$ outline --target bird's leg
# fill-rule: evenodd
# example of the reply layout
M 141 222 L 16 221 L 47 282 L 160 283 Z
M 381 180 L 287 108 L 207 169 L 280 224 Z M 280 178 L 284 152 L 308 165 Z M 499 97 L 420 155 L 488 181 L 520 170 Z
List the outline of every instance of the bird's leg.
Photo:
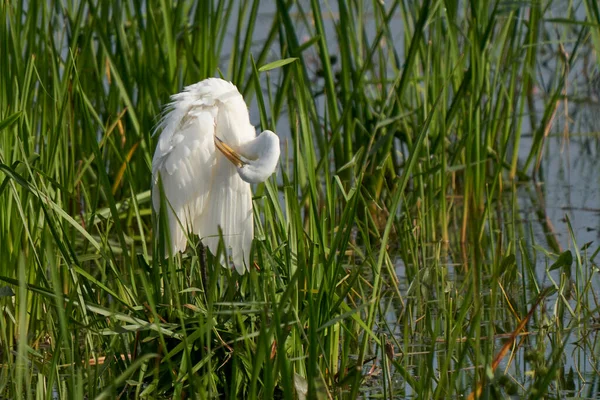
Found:
M 207 267 L 206 252 L 205 247 L 200 240 L 198 243 L 198 248 L 199 258 L 201 273 L 202 283 L 205 293 L 207 292 L 207 286 L 208 282 L 207 277 Z

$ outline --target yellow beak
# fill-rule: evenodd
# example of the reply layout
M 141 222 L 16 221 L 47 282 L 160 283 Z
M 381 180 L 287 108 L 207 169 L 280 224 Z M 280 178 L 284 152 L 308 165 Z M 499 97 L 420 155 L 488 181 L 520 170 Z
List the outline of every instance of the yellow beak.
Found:
M 236 152 L 219 138 L 215 135 L 214 140 L 215 146 L 220 150 L 223 155 L 237 167 L 239 168 L 245 165 L 245 162 L 242 161 L 238 153 Z

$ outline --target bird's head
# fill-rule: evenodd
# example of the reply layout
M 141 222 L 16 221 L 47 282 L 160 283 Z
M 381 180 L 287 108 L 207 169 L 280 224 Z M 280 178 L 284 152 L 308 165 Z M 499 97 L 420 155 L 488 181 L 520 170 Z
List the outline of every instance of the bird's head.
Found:
M 238 173 L 243 180 L 249 183 L 258 183 L 266 181 L 275 171 L 280 155 L 279 138 L 275 133 L 269 130 L 265 130 L 253 140 L 242 144 L 238 147 L 238 151 L 234 150 L 219 138 L 215 136 L 215 145 L 237 168 Z

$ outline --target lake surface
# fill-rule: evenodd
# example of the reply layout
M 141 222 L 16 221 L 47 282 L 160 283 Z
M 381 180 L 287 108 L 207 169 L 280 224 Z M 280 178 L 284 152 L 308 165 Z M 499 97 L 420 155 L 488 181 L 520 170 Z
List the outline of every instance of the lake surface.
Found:
M 546 143 L 545 156 L 542 160 L 540 178 L 537 183 L 543 196 L 534 205 L 525 188 L 518 192 L 524 208 L 523 217 L 526 221 L 531 208 L 544 208 L 549 221 L 555 230 L 555 236 L 562 249 L 570 249 L 573 245 L 565 221 L 565 215 L 569 216 L 575 236 L 575 241 L 580 245 L 594 241 L 597 247 L 600 236 L 600 160 L 599 140 L 600 130 L 600 79 L 590 63 L 589 53 L 592 49 L 580 50 L 581 57 L 576 60 L 569 74 L 570 83 L 567 103 L 562 101 Z M 555 35 L 540 45 L 540 52 L 547 55 L 547 62 L 542 62 L 538 71 L 540 81 L 544 82 L 554 78 L 557 68 L 554 55 L 548 53 L 555 48 L 553 40 L 564 42 L 567 53 L 574 40 L 576 32 L 564 34 L 564 25 L 547 22 L 547 33 Z M 253 41 L 258 45 L 265 40 L 277 7 L 271 2 L 261 2 L 259 8 L 259 20 Z M 334 54 L 337 47 L 335 25 L 339 19 L 337 5 L 333 1 L 323 8 L 329 51 Z M 398 39 L 393 43 L 400 55 L 404 54 L 402 21 L 399 14 L 391 19 L 392 36 Z M 521 142 L 521 154 L 528 154 L 534 133 L 529 124 L 529 118 L 524 118 L 524 132 Z M 537 121 L 541 119 L 546 100 L 545 88 L 536 88 Z M 278 122 L 278 133 L 284 142 L 290 138 L 286 128 L 289 124 L 285 112 Z M 567 1 L 553 2 L 553 12 L 559 17 L 568 5 Z M 252 123 L 259 126 L 258 106 L 254 100 L 250 106 Z M 375 20 L 364 21 L 365 31 L 371 38 L 375 36 Z M 543 243 L 545 235 L 542 228 L 531 220 L 537 238 Z M 574 14 L 582 20 L 585 16 L 585 10 L 580 2 Z M 233 46 L 234 31 L 226 39 L 224 49 Z M 275 46 L 270 59 L 276 60 L 282 57 Z M 306 9 L 310 9 L 310 2 L 305 0 L 298 3 Z M 226 51 L 222 61 L 224 69 L 227 65 L 228 59 Z M 365 7 L 367 16 L 372 5 L 368 4 Z M 274 71 L 272 81 L 276 80 L 278 72 Z M 305 25 L 298 19 L 299 28 Z M 307 28 L 305 40 L 310 36 Z M 528 189 L 533 190 L 533 183 Z
M 587 258 L 600 246 L 600 91 L 596 68 L 590 67 L 592 48 L 579 49 L 580 57 L 576 59 L 568 74 L 569 83 L 566 101 L 561 101 L 545 144 L 544 156 L 532 181 L 515 184 L 520 213 L 515 219 L 523 226 L 523 239 L 531 249 L 536 261 L 536 273 L 539 282 L 548 285 L 561 280 L 561 271 L 549 271 L 549 267 L 554 261 L 546 252 L 552 250 L 556 253 L 571 250 L 574 255 L 581 251 L 586 268 L 596 271 L 590 283 L 596 296 L 588 299 L 590 309 L 597 309 L 600 286 L 597 271 L 598 255 L 593 261 Z M 564 350 L 563 378 L 573 385 L 573 391 L 561 393 L 564 397 L 587 393 L 599 393 L 593 389 L 596 384 L 598 367 L 589 357 L 590 352 L 597 352 L 598 321 L 590 321 L 582 327 L 575 316 L 564 316 L 564 327 L 577 327 L 572 331 L 565 330 L 564 334 L 569 335 L 569 343 Z M 546 32 L 549 36 L 539 46 L 540 60 L 537 79 L 541 82 L 550 82 L 561 68 L 555 62 L 556 42 L 564 43 L 566 53 L 573 51 L 569 46 L 574 42 L 576 32 L 559 23 L 546 22 Z M 509 362 L 504 360 L 499 368 L 524 385 L 531 384 L 530 350 L 538 347 L 538 339 L 549 340 L 541 333 L 531 335 L 528 342 L 515 352 Z M 406 356 L 416 360 L 433 352 L 435 365 L 439 355 L 444 356 L 444 343 L 423 345 L 416 336 L 410 339 L 411 346 L 402 349 Z M 529 118 L 525 118 L 520 152 L 524 161 L 532 145 L 535 130 L 531 127 Z M 547 100 L 545 88 L 537 86 L 535 95 L 536 121 L 541 120 Z M 402 260 L 398 259 L 397 273 L 400 283 L 400 290 L 403 295 L 410 296 L 410 286 Z M 398 15 L 392 26 L 398 52 L 403 55 L 402 21 Z M 333 3 L 328 14 L 326 29 L 329 38 L 335 38 L 335 24 L 338 20 L 337 11 Z M 399 389 L 399 398 L 417 396 L 399 375 L 394 375 L 394 383 Z M 385 318 L 392 327 L 399 322 L 400 309 L 389 308 Z M 265 21 L 270 21 L 276 8 L 271 4 L 262 4 L 260 14 Z M 362 392 L 366 398 L 381 396 L 381 387 L 369 387 L 369 379 Z M 553 4 L 553 12 L 559 18 L 569 4 L 565 1 Z M 278 133 L 285 139 L 288 122 L 284 114 L 280 120 Z M 545 307 L 556 307 L 559 301 L 556 295 L 545 300 Z M 375 35 L 375 23 L 366 20 L 365 26 L 368 35 Z M 581 3 L 574 14 L 582 20 L 585 16 L 585 11 Z M 251 107 L 253 122 L 259 122 L 256 104 Z M 496 341 L 496 348 L 501 348 L 506 336 L 499 335 Z M 400 343 L 407 338 L 402 338 L 402 328 L 399 323 L 396 330 Z M 267 33 L 258 29 L 256 40 L 260 42 Z M 336 42 L 328 42 L 330 53 L 335 54 Z M 373 364 L 367 364 L 363 370 L 366 375 L 372 372 Z M 449 272 L 458 282 L 460 278 L 450 265 Z M 552 348 L 548 345 L 545 356 L 550 356 Z M 573 275 L 573 284 L 582 285 Z M 273 60 L 281 56 L 274 52 Z M 581 248 L 587 244 L 587 252 Z M 507 197 L 512 196 L 507 188 Z M 499 322 L 483 321 L 487 324 Z

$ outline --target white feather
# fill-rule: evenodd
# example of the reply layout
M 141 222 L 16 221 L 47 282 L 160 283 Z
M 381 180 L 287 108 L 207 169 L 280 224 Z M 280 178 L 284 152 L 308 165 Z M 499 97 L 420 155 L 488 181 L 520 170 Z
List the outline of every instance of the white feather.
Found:
M 219 226 L 222 232 L 225 249 L 230 254 L 235 267 L 241 274 L 248 267 L 250 250 L 253 237 L 252 197 L 250 185 L 241 179 L 235 166 L 215 148 L 214 139 L 215 134 L 234 149 L 257 138 L 250 121 L 246 104 L 234 85 L 220 79 L 211 78 L 185 88 L 183 92 L 174 95 L 165 115 L 157 127 L 161 132 L 152 163 L 153 185 L 152 194 L 154 210 L 160 212 L 160 189 L 157 182 L 160 177 L 168 206 L 168 218 L 172 253 L 184 251 L 187 245 L 186 232 L 192 231 L 197 234 L 213 254 L 217 253 L 219 242 Z M 222 258 L 223 266 L 228 264 Z

